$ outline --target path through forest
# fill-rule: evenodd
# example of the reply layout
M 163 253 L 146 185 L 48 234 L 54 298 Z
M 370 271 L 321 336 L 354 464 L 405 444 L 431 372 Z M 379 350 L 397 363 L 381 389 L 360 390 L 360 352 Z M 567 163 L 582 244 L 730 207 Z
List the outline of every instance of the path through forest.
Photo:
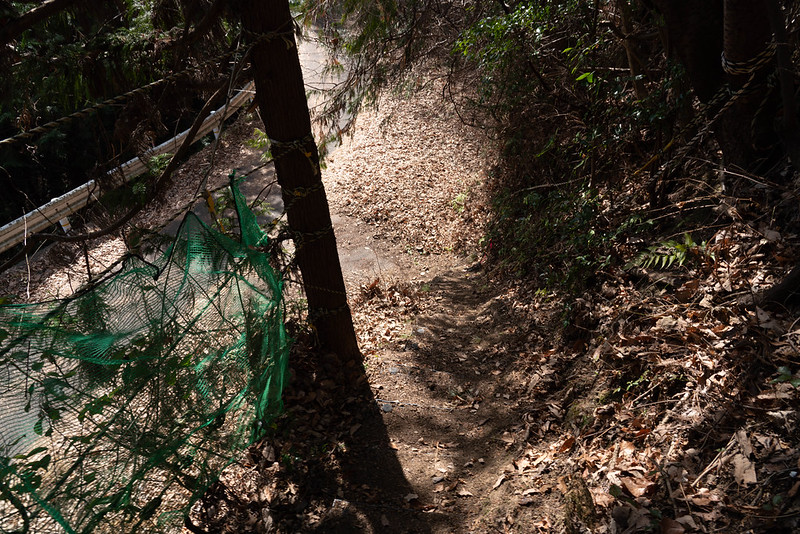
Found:
M 517 360 L 530 358 L 531 334 L 521 327 L 518 301 L 483 271 L 477 247 L 487 211 L 482 185 L 491 167 L 491 147 L 441 103 L 441 86 L 435 81 L 412 97 L 388 95 L 358 117 L 355 132 L 329 157 L 324 174 L 341 260 L 369 380 L 370 407 L 354 399 L 344 410 L 325 389 L 336 387 L 303 372 L 318 365 L 316 354 L 295 353 L 294 380 L 287 393 L 288 426 L 283 437 L 270 440 L 252 459 L 262 476 L 229 475 L 228 487 L 269 487 L 271 513 L 241 520 L 257 529 L 272 525 L 279 532 L 537 532 L 561 523 L 563 495 L 556 488 L 564 471 L 538 474 L 535 487 L 515 475 L 520 457 L 530 464 L 536 452 L 524 447 L 530 433 L 545 433 L 548 425 L 538 426 L 519 395 L 553 379 L 547 375 L 530 377 Z M 560 434 L 541 444 L 544 456 L 535 464 L 544 472 L 555 460 L 547 455 L 562 445 Z
M 796 496 L 800 493 L 797 404 L 800 398 L 791 373 L 800 339 L 791 317 L 726 298 L 726 292 L 747 293 L 753 281 L 772 277 L 756 259 L 762 254 L 786 254 L 786 238 L 773 229 L 734 223 L 716 233 L 698 267 L 651 278 L 641 272 L 608 271 L 601 288 L 568 301 L 488 273 L 479 244 L 488 212 L 485 183 L 492 168 L 492 144 L 464 126 L 442 100 L 442 82 L 417 79 L 412 91 L 387 94 L 358 117 L 355 131 L 329 158 L 323 174 L 368 381 L 355 393 L 338 384 L 336 359 L 310 351 L 313 332 L 302 328 L 302 301 L 297 291 L 289 292 L 289 319 L 298 340 L 292 355 L 292 378 L 285 393 L 286 409 L 272 436 L 251 449 L 206 496 L 196 518 L 211 532 L 476 533 L 603 532 L 796 532 L 800 525 Z M 245 114 L 228 128 L 218 147 L 207 146 L 181 166 L 167 195 L 133 223 L 157 229 L 197 196 L 198 177 L 208 173 L 208 189 L 225 186 L 231 169 L 250 174 L 254 193 L 278 195 L 273 175 L 247 141 L 259 123 L 255 114 Z M 85 256 L 80 246 L 54 245 L 33 261 L 1 274 L 0 286 L 18 302 L 68 296 L 87 279 L 87 265 L 96 276 L 127 250 L 123 238 L 108 237 L 89 244 Z M 87 227 L 99 227 L 114 217 L 101 206 L 93 209 Z M 786 366 L 777 378 L 764 361 Z M 734 247 L 750 251 L 741 260 Z

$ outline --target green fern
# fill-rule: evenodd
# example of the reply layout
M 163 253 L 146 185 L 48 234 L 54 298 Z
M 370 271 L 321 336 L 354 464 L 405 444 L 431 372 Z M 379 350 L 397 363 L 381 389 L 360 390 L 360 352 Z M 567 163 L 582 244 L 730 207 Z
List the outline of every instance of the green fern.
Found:
M 660 243 L 649 247 L 626 265 L 626 268 L 636 267 L 647 268 L 654 268 L 664 270 L 670 269 L 674 266 L 681 267 L 689 260 L 693 258 L 706 257 L 710 257 L 707 247 L 707 242 L 695 243 L 690 234 L 686 233 L 683 237 L 683 241 L 669 240 Z

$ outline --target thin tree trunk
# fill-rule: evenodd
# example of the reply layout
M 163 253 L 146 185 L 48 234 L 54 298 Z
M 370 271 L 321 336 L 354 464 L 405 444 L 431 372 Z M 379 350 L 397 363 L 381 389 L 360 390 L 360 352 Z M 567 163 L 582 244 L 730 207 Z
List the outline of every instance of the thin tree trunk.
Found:
M 669 46 L 676 52 L 700 101 L 706 103 L 710 101 L 723 82 L 723 73 L 720 62 L 720 53 L 722 49 L 723 34 L 722 13 L 724 0 L 654 0 L 655 5 L 664 17 L 668 35 Z
M 794 85 L 792 71 L 791 51 L 786 31 L 784 17 L 779 4 L 777 0 L 763 0 L 765 5 L 776 44 L 776 59 L 783 111 L 781 125 L 781 133 L 792 163 L 795 169 L 800 169 L 800 131 L 798 127 Z
M 760 0 L 653 0 L 664 17 L 671 47 L 677 52 L 698 97 L 704 103 L 711 103 L 726 81 L 734 91 L 749 83 L 751 75 L 741 70 L 723 71 L 719 53 L 723 51 L 729 67 L 748 65 L 767 48 L 772 34 L 765 6 Z M 771 66 L 763 63 L 756 71 L 754 79 L 714 126 L 715 136 L 722 150 L 725 165 L 753 171 L 762 166 L 764 158 L 770 156 L 777 139 L 773 124 L 777 99 L 770 97 L 765 81 Z M 726 99 L 708 110 L 713 118 Z
M 627 0 L 617 0 L 617 6 L 619 13 L 621 24 L 621 29 L 624 35 L 622 40 L 622 44 L 625 49 L 634 90 L 637 99 L 644 99 L 647 95 L 647 91 L 642 79 L 643 69 L 639 48 L 632 36 L 633 32 L 633 28 L 631 8 Z
M 308 302 L 309 318 L 323 347 L 335 353 L 344 361 L 360 361 L 360 354 L 349 308 L 325 191 L 322 184 L 317 147 L 312 135 L 309 113 L 288 0 L 241 0 L 237 4 L 247 39 L 255 45 L 251 53 L 256 89 L 256 98 L 267 135 L 271 139 L 277 178 L 281 187 L 289 226 L 297 243 L 296 260 L 301 272 Z

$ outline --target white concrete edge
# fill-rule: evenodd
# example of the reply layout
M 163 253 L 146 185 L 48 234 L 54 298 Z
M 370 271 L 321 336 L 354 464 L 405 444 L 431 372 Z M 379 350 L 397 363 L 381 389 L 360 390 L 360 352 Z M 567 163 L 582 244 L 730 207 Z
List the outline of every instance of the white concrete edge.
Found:
M 96 185 L 94 179 L 56 198 L 19 218 L 0 227 L 0 254 L 24 241 L 27 235 L 41 231 L 85 207 L 97 197 L 92 194 Z M 228 104 L 212 112 L 203 123 L 195 137 L 198 140 L 209 133 L 221 123 L 229 117 L 253 95 L 252 81 L 231 99 Z M 108 172 L 109 175 L 121 175 L 126 182 L 144 173 L 147 169 L 142 157 L 137 157 Z M 177 149 L 190 131 L 187 130 L 146 152 L 143 157 L 148 159 Z

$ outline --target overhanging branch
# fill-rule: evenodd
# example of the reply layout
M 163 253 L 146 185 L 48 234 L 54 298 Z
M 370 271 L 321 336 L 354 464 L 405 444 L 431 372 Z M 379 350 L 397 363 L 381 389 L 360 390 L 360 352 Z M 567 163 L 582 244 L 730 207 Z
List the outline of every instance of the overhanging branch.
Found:
M 54 14 L 67 8 L 76 2 L 76 0 L 46 0 L 45 2 L 9 22 L 0 29 L 0 47 L 14 40 L 18 37 L 25 31 Z

